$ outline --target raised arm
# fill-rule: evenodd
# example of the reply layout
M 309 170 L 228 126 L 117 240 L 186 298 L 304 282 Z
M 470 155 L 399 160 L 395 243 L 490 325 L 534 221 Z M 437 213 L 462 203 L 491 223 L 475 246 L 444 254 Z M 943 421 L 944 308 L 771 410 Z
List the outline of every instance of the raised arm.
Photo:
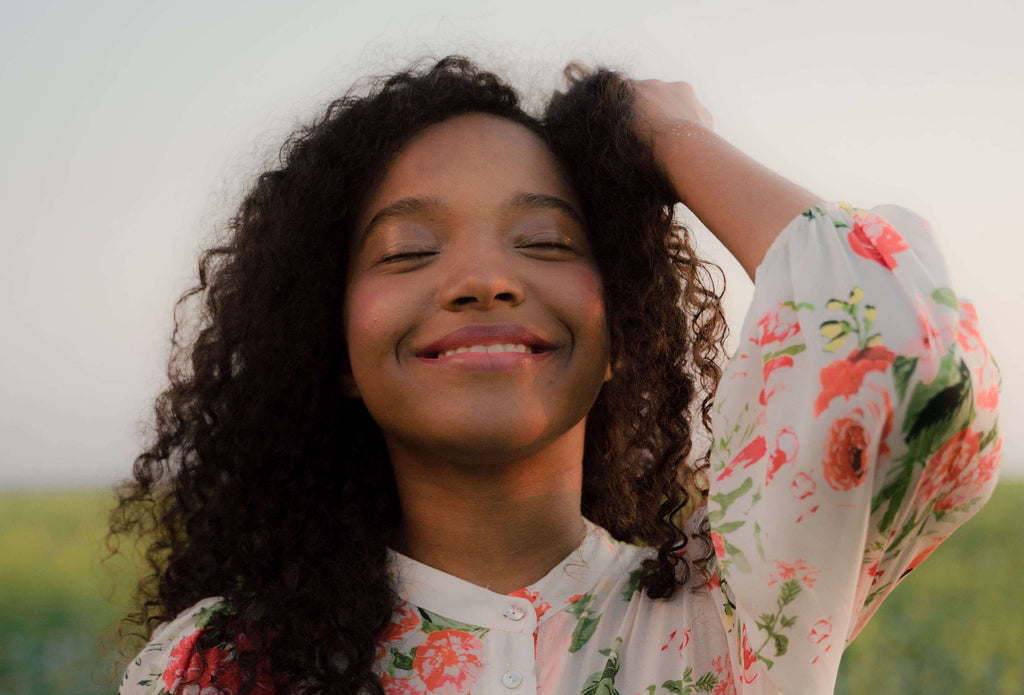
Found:
M 797 215 L 820 202 L 820 198 L 773 172 L 744 154 L 714 133 L 712 116 L 698 101 L 691 86 L 683 82 L 668 83 L 655 80 L 633 82 L 638 130 L 651 144 L 660 167 L 667 175 L 680 199 L 723 244 L 738 261 L 752 279 L 767 250 L 780 231 Z

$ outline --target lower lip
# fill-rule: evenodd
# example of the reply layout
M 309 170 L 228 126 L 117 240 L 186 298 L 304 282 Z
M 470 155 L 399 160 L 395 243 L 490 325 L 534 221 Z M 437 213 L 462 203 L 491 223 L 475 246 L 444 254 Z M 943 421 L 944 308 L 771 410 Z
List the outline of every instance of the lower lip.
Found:
M 488 353 L 470 352 L 454 354 L 437 358 L 417 358 L 423 363 L 448 370 L 464 372 L 497 372 L 521 370 L 530 368 L 540 364 L 550 358 L 552 351 L 537 353 L 522 353 L 516 352 Z

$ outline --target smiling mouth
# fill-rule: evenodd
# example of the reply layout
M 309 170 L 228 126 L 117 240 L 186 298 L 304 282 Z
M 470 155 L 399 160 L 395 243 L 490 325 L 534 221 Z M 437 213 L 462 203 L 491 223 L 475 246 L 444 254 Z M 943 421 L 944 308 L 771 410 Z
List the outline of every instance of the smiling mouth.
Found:
M 553 352 L 558 347 L 532 331 L 515 324 L 491 324 L 487 325 L 469 325 L 460 327 L 415 351 L 415 356 L 423 360 L 446 362 L 453 358 L 461 364 L 468 360 L 473 362 L 502 364 L 507 361 L 533 360 Z
M 488 354 L 514 353 L 527 354 L 537 354 L 543 351 L 538 348 L 533 347 L 523 344 L 492 344 L 490 345 L 476 345 L 459 347 L 443 351 L 427 356 L 434 359 L 444 358 L 453 355 L 469 353 Z

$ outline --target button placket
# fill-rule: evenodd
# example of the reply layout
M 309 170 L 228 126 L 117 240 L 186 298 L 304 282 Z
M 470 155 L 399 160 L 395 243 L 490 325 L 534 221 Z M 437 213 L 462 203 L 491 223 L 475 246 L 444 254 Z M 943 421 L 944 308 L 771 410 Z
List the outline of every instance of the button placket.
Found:
M 522 682 L 522 674 L 516 670 L 509 670 L 504 673 L 501 680 L 503 686 L 509 689 L 516 689 Z
M 514 604 L 510 604 L 506 609 L 503 616 L 510 620 L 518 622 L 526 615 L 526 611 L 521 606 Z

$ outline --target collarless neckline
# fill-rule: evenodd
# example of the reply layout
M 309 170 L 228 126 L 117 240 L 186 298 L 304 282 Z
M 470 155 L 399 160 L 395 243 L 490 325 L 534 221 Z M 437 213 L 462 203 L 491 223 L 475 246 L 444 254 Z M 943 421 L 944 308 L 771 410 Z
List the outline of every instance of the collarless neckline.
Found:
M 591 591 L 619 555 L 618 543 L 602 528 L 586 519 L 586 531 L 582 543 L 538 581 L 509 594 L 495 592 L 436 569 L 389 548 L 389 560 L 396 590 L 401 599 L 421 609 L 474 626 L 517 631 L 533 628 L 549 616 Z M 509 614 L 517 615 L 529 606 L 529 620 L 512 619 L 516 622 L 510 626 Z

